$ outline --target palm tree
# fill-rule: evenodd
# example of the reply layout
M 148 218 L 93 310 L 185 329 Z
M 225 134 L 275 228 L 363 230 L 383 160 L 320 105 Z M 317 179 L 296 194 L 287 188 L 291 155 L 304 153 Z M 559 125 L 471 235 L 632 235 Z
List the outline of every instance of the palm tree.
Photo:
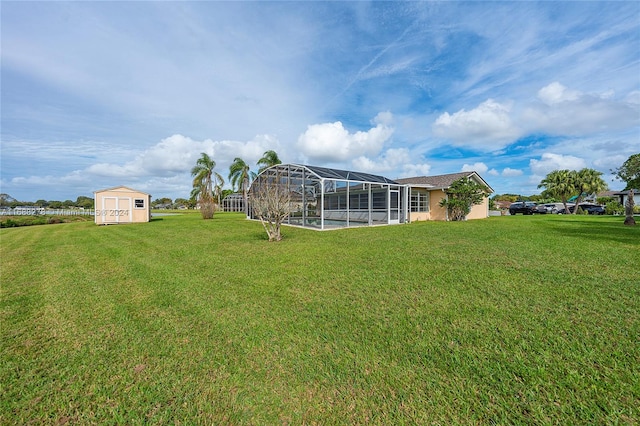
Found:
M 191 169 L 191 175 L 193 178 L 193 189 L 191 192 L 191 197 L 200 203 L 200 208 L 203 219 L 209 219 L 213 218 L 215 208 L 214 191 L 215 187 L 224 183 L 222 176 L 214 171 L 216 164 L 214 160 L 207 154 L 203 152 L 197 161 L 195 166 Z
M 251 172 L 247 163 L 239 157 L 236 157 L 230 166 L 229 171 L 229 179 L 232 186 L 235 189 L 241 190 L 243 194 L 244 211 L 247 216 L 248 213 L 248 206 L 247 193 L 251 179 L 255 177 L 255 173 Z
M 537 187 L 539 188 L 544 187 L 548 193 L 555 197 L 560 198 L 565 208 L 565 212 L 569 212 L 567 201 L 575 192 L 574 177 L 575 172 L 572 171 L 566 170 L 555 170 L 546 175 L 546 176 Z
M 274 150 L 269 150 L 264 152 L 263 156 L 257 161 L 257 165 L 260 166 L 258 173 L 260 173 L 266 169 L 275 165 L 281 164 L 282 163 L 277 154 Z
M 600 172 L 593 169 L 584 168 L 574 174 L 574 184 L 578 194 L 576 201 L 576 207 L 580 202 L 583 194 L 596 194 L 608 188 L 607 184 L 601 177 L 603 173 Z M 573 215 L 577 213 L 578 208 L 574 209 Z

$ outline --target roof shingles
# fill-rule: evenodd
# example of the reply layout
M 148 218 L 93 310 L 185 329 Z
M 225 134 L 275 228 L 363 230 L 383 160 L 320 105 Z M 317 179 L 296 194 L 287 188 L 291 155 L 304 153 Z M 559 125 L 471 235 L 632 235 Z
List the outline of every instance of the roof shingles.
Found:
M 424 176 L 396 179 L 396 182 L 403 184 L 409 184 L 430 185 L 436 188 L 446 188 L 450 187 L 452 183 L 464 177 L 468 177 L 474 174 L 476 172 L 462 172 L 456 173 L 442 175 L 430 176 Z

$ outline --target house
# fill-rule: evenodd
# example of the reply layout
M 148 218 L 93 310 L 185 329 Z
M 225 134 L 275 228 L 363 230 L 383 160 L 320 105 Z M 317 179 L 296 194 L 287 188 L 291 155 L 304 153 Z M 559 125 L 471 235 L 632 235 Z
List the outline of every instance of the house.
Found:
M 478 173 L 474 171 L 441 175 L 413 177 L 408 178 L 396 179 L 396 182 L 408 186 L 410 190 L 411 201 L 408 222 L 428 220 L 448 220 L 447 212 L 446 208 L 440 207 L 440 202 L 448 197 L 447 191 L 454 182 L 463 178 L 467 178 L 488 188 L 488 192 L 484 198 L 482 204 L 472 206 L 471 211 L 466 219 L 477 219 L 489 217 L 489 194 L 494 192 L 492 188 L 482 179 Z
M 111 188 L 105 189 L 94 192 L 95 212 L 95 223 L 101 225 L 114 224 L 149 222 L 151 217 L 150 211 L 151 195 L 146 193 L 129 188 L 125 186 L 119 186 Z
M 615 197 L 616 197 L 623 206 L 625 206 L 628 198 L 629 193 L 629 189 L 625 191 L 621 191 L 615 192 L 611 195 Z M 633 189 L 633 195 L 634 203 L 637 207 L 638 206 L 640 205 L 640 190 L 636 189 Z
M 476 172 L 468 172 L 438 176 L 401 179 L 395 181 L 382 176 L 359 172 L 297 164 L 280 164 L 263 171 L 252 183 L 249 193 L 249 217 L 255 219 L 259 218 L 252 207 L 252 200 L 267 192 L 276 185 L 288 192 L 288 206 L 289 214 L 284 223 L 323 230 L 347 227 L 383 225 L 405 223 L 420 220 L 447 220 L 447 210 L 439 205 L 440 200 L 447 197 L 446 191 L 454 181 L 463 177 L 468 177 L 486 186 L 493 191 Z M 473 207 L 469 219 L 488 217 L 488 193 L 482 205 Z

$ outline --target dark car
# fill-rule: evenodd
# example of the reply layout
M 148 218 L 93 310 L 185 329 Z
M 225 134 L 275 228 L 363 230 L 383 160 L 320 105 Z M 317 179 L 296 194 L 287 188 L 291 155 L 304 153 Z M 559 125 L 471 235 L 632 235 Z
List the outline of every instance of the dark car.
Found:
M 576 206 L 572 203 L 567 203 L 567 208 L 568 206 L 569 213 L 572 213 L 575 207 Z M 565 208 L 564 207 L 560 207 L 557 213 L 560 214 L 568 214 Z
M 533 202 L 515 202 L 510 205 L 509 210 L 510 215 L 514 215 L 520 213 L 526 215 L 531 215 L 537 212 L 537 204 Z
M 596 204 L 591 204 L 586 203 L 578 205 L 581 209 L 589 214 L 598 215 L 604 215 L 605 211 L 604 207 L 601 206 Z
M 544 214 L 548 213 L 548 212 L 547 208 L 543 205 L 537 205 L 534 210 L 534 213 L 539 214 Z
M 588 214 L 601 215 L 605 215 L 605 210 L 602 206 L 595 204 L 586 203 L 582 203 L 578 205 L 580 209 Z M 568 205 L 569 213 L 573 213 L 575 209 L 575 205 Z M 565 214 L 565 209 L 561 209 L 558 213 Z

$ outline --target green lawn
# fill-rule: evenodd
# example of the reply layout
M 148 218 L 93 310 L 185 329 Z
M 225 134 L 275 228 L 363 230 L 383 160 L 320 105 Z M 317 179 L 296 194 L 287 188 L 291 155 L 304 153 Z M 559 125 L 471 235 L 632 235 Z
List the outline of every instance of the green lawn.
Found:
M 624 227 L 622 217 L 560 216 L 506 216 L 466 222 L 427 222 L 405 225 L 320 232 L 286 227 L 282 243 L 269 243 L 259 223 L 243 220 L 242 215 L 218 213 L 210 222 L 193 213 L 159 218 L 145 224 L 101 226 L 86 222 L 0 229 L 1 266 L 0 331 L 0 424 L 253 424 L 411 424 L 428 425 L 475 424 L 639 424 L 640 411 L 640 227 Z

